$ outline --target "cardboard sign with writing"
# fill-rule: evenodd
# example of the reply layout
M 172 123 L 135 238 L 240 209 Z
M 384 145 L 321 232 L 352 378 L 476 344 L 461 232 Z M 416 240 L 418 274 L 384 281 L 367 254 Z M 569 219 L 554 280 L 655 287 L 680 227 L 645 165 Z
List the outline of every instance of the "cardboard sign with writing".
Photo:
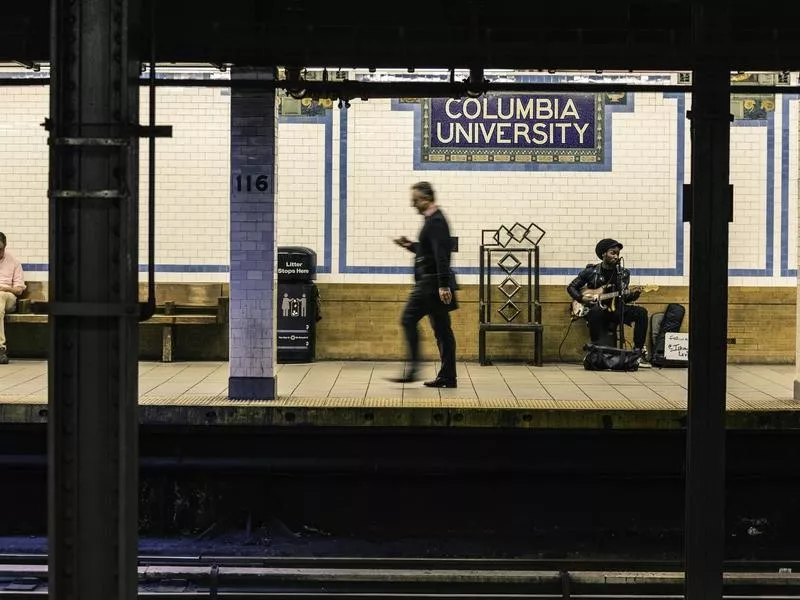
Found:
M 670 332 L 665 334 L 665 358 L 668 360 L 688 360 L 689 354 L 689 340 L 688 333 L 678 333 Z

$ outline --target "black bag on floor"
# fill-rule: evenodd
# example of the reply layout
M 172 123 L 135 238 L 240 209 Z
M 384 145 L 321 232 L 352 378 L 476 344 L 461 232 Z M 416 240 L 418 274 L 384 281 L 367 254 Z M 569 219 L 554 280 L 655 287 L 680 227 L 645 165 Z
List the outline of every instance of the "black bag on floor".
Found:
M 583 347 L 586 352 L 583 362 L 585 370 L 638 371 L 639 365 L 640 353 L 614 347 L 588 344 Z
M 688 367 L 688 360 L 667 360 L 665 357 L 665 337 L 667 333 L 674 332 L 679 332 L 685 315 L 685 309 L 682 305 L 674 303 L 669 303 L 664 313 L 653 314 L 651 318 L 652 352 L 651 365 L 658 367 Z

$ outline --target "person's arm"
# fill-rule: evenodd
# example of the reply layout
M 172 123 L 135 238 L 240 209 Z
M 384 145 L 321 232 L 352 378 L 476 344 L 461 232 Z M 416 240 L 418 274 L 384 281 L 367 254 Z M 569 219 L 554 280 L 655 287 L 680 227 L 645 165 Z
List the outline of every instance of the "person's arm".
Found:
M 623 285 L 623 289 L 626 290 L 630 289 L 630 271 L 624 268 L 622 275 Z M 641 295 L 641 290 L 638 290 L 627 293 L 625 296 L 625 302 L 635 302 Z
M 416 253 L 418 248 L 418 242 L 414 242 L 410 240 L 406 236 L 402 236 L 393 240 L 398 245 L 404 248 L 413 253 Z
M 452 241 L 449 234 L 449 231 L 444 222 L 438 220 L 432 222 L 429 234 L 437 276 L 438 286 L 441 290 L 445 289 L 449 290 L 451 283 L 451 261 Z
M 26 288 L 24 281 L 24 276 L 21 265 L 18 264 L 13 272 L 11 285 L 0 285 L 0 291 L 12 293 L 17 296 L 20 296 Z
M 590 274 L 590 269 L 585 269 L 580 272 L 574 280 L 567 285 L 567 292 L 572 299 L 582 303 L 590 301 L 589 297 L 585 299 L 581 290 L 587 285 Z
M 24 280 L 24 275 L 22 267 L 20 264 L 17 264 L 12 277 L 12 286 L 11 292 L 18 296 L 22 294 L 26 288 Z
M 449 231 L 445 221 L 441 220 L 432 220 L 430 230 L 427 235 L 430 240 L 437 277 L 439 297 L 443 304 L 448 305 L 453 301 L 451 262 L 452 242 Z

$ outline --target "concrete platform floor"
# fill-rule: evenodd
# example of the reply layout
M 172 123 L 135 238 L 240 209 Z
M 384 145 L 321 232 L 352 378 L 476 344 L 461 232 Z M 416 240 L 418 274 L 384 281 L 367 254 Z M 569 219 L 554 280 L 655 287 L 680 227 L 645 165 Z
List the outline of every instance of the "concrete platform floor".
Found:
M 458 363 L 459 388 L 455 389 L 429 389 L 420 382 L 405 385 L 388 382 L 385 378 L 401 374 L 403 364 L 399 362 L 339 361 L 322 361 L 314 363 L 277 365 L 278 399 L 270 401 L 243 401 L 227 399 L 228 362 L 141 362 L 139 366 L 139 386 L 140 404 L 149 406 L 354 407 L 501 409 L 686 410 L 688 369 L 667 369 L 645 368 L 629 373 L 586 371 L 578 364 L 548 364 L 540 368 L 516 363 L 485 366 L 470 362 Z M 795 365 L 729 365 L 727 375 L 727 408 L 731 411 L 794 411 L 800 409 L 800 403 L 792 400 Z M 0 404 L 47 404 L 47 361 L 18 360 L 0 367 Z M 423 370 L 424 379 L 433 378 L 438 365 L 426 363 Z

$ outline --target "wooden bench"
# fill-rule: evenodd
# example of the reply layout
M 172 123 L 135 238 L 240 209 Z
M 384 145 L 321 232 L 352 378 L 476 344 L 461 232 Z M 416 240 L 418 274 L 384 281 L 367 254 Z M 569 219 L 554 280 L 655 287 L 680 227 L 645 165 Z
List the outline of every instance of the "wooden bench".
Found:
M 172 362 L 176 327 L 188 325 L 223 325 L 228 322 L 229 310 L 229 288 L 227 283 L 164 283 L 156 282 L 156 313 L 149 319 L 140 323 L 141 326 L 162 326 L 162 362 Z M 35 324 L 48 324 L 48 315 L 34 313 L 35 303 L 47 300 L 47 282 L 29 282 L 25 293 L 18 303 L 15 311 L 6 315 L 6 321 L 10 323 Z M 147 300 L 147 283 L 139 283 L 139 300 L 143 302 Z

